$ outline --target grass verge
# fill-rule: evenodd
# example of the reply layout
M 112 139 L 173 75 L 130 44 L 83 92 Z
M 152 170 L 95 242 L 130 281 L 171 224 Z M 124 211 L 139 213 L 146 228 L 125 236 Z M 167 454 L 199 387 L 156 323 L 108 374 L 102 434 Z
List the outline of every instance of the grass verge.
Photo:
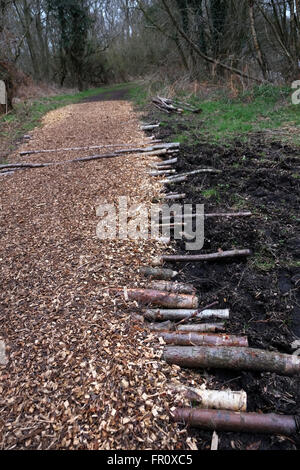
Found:
M 191 144 L 198 140 L 217 144 L 228 145 L 237 138 L 246 143 L 253 134 L 261 133 L 267 138 L 300 145 L 300 105 L 292 104 L 292 94 L 293 90 L 288 87 L 281 87 L 268 84 L 254 87 L 250 90 L 241 92 L 237 96 L 233 97 L 222 89 L 208 96 L 199 94 L 187 94 L 182 91 L 176 94 L 176 98 L 202 109 L 202 113 L 198 115 L 186 112 L 182 115 L 169 115 L 157 111 L 153 111 L 161 120 L 161 127 L 171 125 L 176 134 L 173 138 L 182 143 Z M 146 96 L 146 91 L 140 87 L 131 94 L 137 105 L 142 106 L 151 98 Z

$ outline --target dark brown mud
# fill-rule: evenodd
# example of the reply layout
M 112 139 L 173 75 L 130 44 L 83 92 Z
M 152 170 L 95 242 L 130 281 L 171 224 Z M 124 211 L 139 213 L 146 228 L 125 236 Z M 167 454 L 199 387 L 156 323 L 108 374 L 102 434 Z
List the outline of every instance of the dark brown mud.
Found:
M 300 149 L 278 142 L 266 143 L 262 136 L 254 136 L 247 144 L 237 141 L 228 148 L 199 142 L 192 146 L 182 145 L 177 169 L 178 173 L 210 167 L 222 170 L 222 174 L 210 175 L 198 174 L 177 185 L 170 186 L 170 190 L 186 194 L 185 203 L 204 204 L 206 213 L 215 212 L 253 211 L 253 216 L 249 218 L 209 219 L 205 220 L 205 242 L 201 253 L 245 248 L 252 249 L 253 255 L 249 258 L 222 262 L 180 263 L 165 265 L 180 271 L 179 280 L 193 283 L 204 307 L 218 299 L 219 307 L 230 307 L 230 319 L 227 324 L 227 331 L 236 334 L 247 334 L 251 347 L 292 354 L 291 343 L 300 337 L 300 269 L 299 204 L 299 175 Z M 248 411 L 267 413 L 273 413 L 300 415 L 300 379 L 296 377 L 285 377 L 271 373 L 234 372 L 221 370 L 207 371 L 199 370 L 199 374 L 205 377 L 210 387 L 237 390 L 244 389 L 248 395 Z M 300 449 L 300 436 L 286 437 L 219 432 L 219 449 Z M 197 439 L 200 449 L 210 448 L 211 432 L 190 430 Z M 172 138 L 178 131 L 178 123 L 175 131 L 170 124 L 157 131 L 156 136 L 163 139 Z M 186 254 L 184 239 L 177 242 L 177 253 Z

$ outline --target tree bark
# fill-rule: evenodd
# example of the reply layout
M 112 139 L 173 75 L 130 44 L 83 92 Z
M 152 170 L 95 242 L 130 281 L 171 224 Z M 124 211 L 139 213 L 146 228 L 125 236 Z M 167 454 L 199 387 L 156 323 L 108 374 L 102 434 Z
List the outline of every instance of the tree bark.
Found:
M 175 386 L 171 385 L 170 388 L 176 392 L 183 394 L 183 396 L 192 401 L 198 403 L 201 408 L 208 409 L 216 409 L 238 411 L 247 411 L 247 394 L 245 391 L 217 390 L 205 390 L 183 386 Z
M 224 320 L 229 318 L 229 310 L 227 309 L 222 310 L 218 309 L 211 310 L 209 309 L 198 313 L 198 310 L 182 309 L 149 309 L 145 311 L 144 315 L 148 320 L 157 321 L 163 321 L 167 320 L 178 321 L 191 317 L 191 315 L 195 315 L 195 319 L 199 320 L 200 319 L 216 318 Z
M 198 255 L 165 255 L 159 258 L 153 260 L 153 266 L 159 266 L 166 262 L 175 262 L 198 261 L 206 261 L 223 259 L 237 257 L 251 256 L 251 251 L 247 249 L 240 250 L 221 251 L 216 253 Z
M 139 267 L 139 272 L 145 276 L 151 279 L 155 279 L 170 280 L 177 276 L 179 272 L 168 269 L 161 268 L 143 267 Z
M 193 214 L 177 214 L 179 215 L 174 214 L 174 219 L 178 218 L 189 219 L 198 217 L 211 218 L 216 218 L 220 217 L 221 218 L 242 217 L 248 217 L 252 216 L 252 213 L 248 211 L 248 212 L 227 213 L 207 213 L 201 214 L 197 213 Z M 162 221 L 169 221 L 169 217 L 165 218 L 162 218 Z
M 177 332 L 163 332 L 158 334 L 165 340 L 166 344 L 172 344 L 178 346 L 222 346 L 226 347 L 230 346 L 239 347 L 248 347 L 248 341 L 247 337 L 236 336 L 232 335 L 222 334 L 216 334 L 193 332 L 186 332 L 181 331 Z
M 256 53 L 256 58 L 262 72 L 264 79 L 267 80 L 267 66 L 264 58 L 262 52 L 258 39 L 255 25 L 254 12 L 254 0 L 249 0 L 249 11 L 250 25 L 253 42 Z
M 186 284 L 176 282 L 164 281 L 153 281 L 150 283 L 151 289 L 169 292 L 184 294 L 195 294 L 196 290 L 193 286 Z
M 236 412 L 232 411 L 214 410 L 207 410 L 187 408 L 178 408 L 172 413 L 172 417 L 175 422 L 180 422 L 192 427 L 198 427 L 202 429 L 221 431 L 234 432 L 261 433 L 285 435 L 291 435 L 297 432 L 297 424 L 294 416 L 271 414 Z
M 184 295 L 176 294 L 154 290 L 148 289 L 128 289 L 127 292 L 129 299 L 138 301 L 142 304 L 147 305 L 151 304 L 156 305 L 168 307 L 181 308 L 198 308 L 198 298 L 194 295 Z
M 171 364 L 176 364 L 185 367 L 197 368 L 201 367 L 206 368 L 218 368 L 242 370 L 250 370 L 274 372 L 283 375 L 291 375 L 300 374 L 300 358 L 292 355 L 270 352 L 251 348 L 229 347 L 216 347 L 218 348 L 201 346 L 196 347 L 182 346 L 169 346 L 165 348 L 164 359 Z
M 211 332 L 211 333 L 224 331 L 225 327 L 225 323 L 223 322 L 224 323 L 219 322 L 221 323 L 211 323 L 195 324 L 179 325 L 176 330 L 183 332 L 183 331 L 196 332 Z

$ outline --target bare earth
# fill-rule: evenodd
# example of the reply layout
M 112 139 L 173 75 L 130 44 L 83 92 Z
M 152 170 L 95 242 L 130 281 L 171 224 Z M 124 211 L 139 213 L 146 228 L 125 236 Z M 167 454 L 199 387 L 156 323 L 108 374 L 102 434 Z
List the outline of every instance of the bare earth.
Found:
M 136 304 L 122 301 L 108 291 L 109 287 L 143 285 L 137 273 L 139 266 L 149 263 L 150 257 L 159 255 L 162 246 L 152 241 L 100 241 L 96 236 L 97 217 L 96 208 L 100 202 L 114 202 L 117 196 L 128 195 L 131 203 L 149 203 L 157 193 L 157 186 L 149 177 L 146 157 L 132 156 L 23 171 L 1 179 L 0 218 L 0 255 L 1 277 L 0 312 L 0 340 L 5 342 L 8 364 L 0 365 L 0 449 L 194 449 L 195 443 L 169 421 L 169 409 L 172 405 L 172 396 L 166 393 L 166 383 L 178 380 L 178 366 L 171 367 L 160 360 L 162 347 L 155 337 L 147 334 L 142 324 L 133 318 L 133 313 L 138 311 Z M 32 132 L 33 139 L 18 150 L 120 143 L 137 144 L 145 139 L 129 103 L 124 101 L 76 104 L 50 113 L 45 117 L 43 127 Z M 93 154 L 89 151 L 32 155 L 27 157 L 11 156 L 11 160 L 39 162 L 63 160 Z

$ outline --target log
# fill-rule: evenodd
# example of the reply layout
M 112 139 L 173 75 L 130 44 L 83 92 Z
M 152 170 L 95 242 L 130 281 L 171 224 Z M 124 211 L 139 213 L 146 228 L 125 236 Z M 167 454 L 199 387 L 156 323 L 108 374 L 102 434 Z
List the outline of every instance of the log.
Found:
M 173 194 L 169 195 L 166 195 L 165 198 L 167 200 L 180 200 L 185 198 L 186 196 L 186 194 Z M 170 220 L 169 218 L 168 220 Z
M 140 129 L 145 131 L 145 130 L 149 131 L 147 130 L 152 130 L 157 128 L 160 127 L 160 124 L 157 124 L 153 125 L 144 125 L 140 127 Z
M 211 169 L 198 169 L 200 170 L 195 170 L 193 171 L 180 174 L 179 176 L 183 176 L 187 177 L 193 175 L 203 173 L 221 173 L 222 171 L 223 170 Z M 170 180 L 171 180 L 174 178 L 172 177 L 167 178 Z
M 236 257 L 242 257 L 251 255 L 251 250 L 247 249 L 240 250 L 236 249 L 235 250 L 225 251 L 220 251 L 216 253 L 207 254 L 199 255 L 165 255 L 159 258 L 155 258 L 153 261 L 153 266 L 159 266 L 166 262 L 175 262 L 198 261 L 206 261 L 224 259 Z
M 187 225 L 187 224 L 183 222 L 173 223 L 174 222 L 170 222 L 165 224 L 161 223 L 157 224 L 156 227 L 160 227 L 163 228 L 168 227 L 166 228 L 183 227 Z
M 195 319 L 206 319 L 210 318 L 227 319 L 229 318 L 229 310 L 227 309 L 219 310 L 221 309 L 208 309 L 201 312 L 197 310 L 185 309 L 149 309 L 144 312 L 145 319 L 146 317 L 148 320 L 157 321 L 164 321 L 166 320 L 177 321 L 189 318 L 193 315 Z
M 210 409 L 219 409 L 237 411 L 247 411 L 247 393 L 244 391 L 218 390 L 214 390 L 200 389 L 184 386 L 177 386 L 171 385 L 170 388 L 175 392 L 181 393 L 188 399 L 194 402 L 197 402 L 201 408 Z
M 171 114 L 171 111 L 169 111 L 156 103 L 153 102 L 154 106 L 159 109 L 159 110 L 168 114 Z
M 172 169 L 162 169 L 164 170 L 151 171 L 150 170 L 149 175 L 154 176 L 159 176 L 163 175 L 172 174 L 176 173 L 176 170 Z
M 248 217 L 252 216 L 252 213 L 248 211 L 248 212 L 227 213 L 212 213 L 202 214 L 198 213 L 192 214 L 177 214 L 179 215 L 174 214 L 174 219 L 179 218 L 189 219 L 198 217 L 211 218 L 216 218 L 220 217 L 221 218 L 242 217 Z M 169 218 L 165 217 L 167 218 L 162 218 L 162 220 L 168 220 Z
M 171 180 L 167 179 L 169 178 L 160 181 L 161 184 L 168 184 L 182 182 L 187 180 L 187 177 L 185 176 L 177 176 L 179 177 L 175 177 Z
M 9 168 L 14 168 L 27 169 L 47 167 L 57 165 L 62 165 L 72 163 L 78 163 L 90 161 L 97 160 L 105 158 L 114 158 L 122 156 L 126 156 L 126 154 L 133 153 L 137 155 L 141 154 L 144 156 L 155 156 L 168 153 L 170 154 L 176 152 L 176 150 L 160 149 L 150 151 L 148 147 L 147 152 L 145 148 L 141 152 L 141 149 L 134 149 L 122 150 L 111 153 L 78 158 L 70 160 L 64 160 L 46 163 L 32 163 L 28 162 L 20 163 L 15 163 L 3 165 L 0 165 L 0 169 Z
M 196 295 L 191 295 L 177 294 L 166 292 L 148 289 L 127 289 L 127 294 L 129 299 L 138 301 L 142 304 L 146 305 L 150 304 L 163 306 L 173 308 L 197 308 L 199 303 Z
M 168 170 L 172 169 L 172 166 L 170 165 L 161 166 L 157 166 L 157 164 L 150 164 L 150 168 L 152 168 L 152 169 L 161 171 L 162 170 Z
M 4 177 L 5 176 L 11 175 L 15 173 L 15 171 L 8 171 L 4 172 L 0 172 L 0 176 Z
M 168 244 L 169 244 L 171 240 L 170 238 L 157 236 L 158 237 L 153 238 L 158 242 Z
M 196 290 L 193 286 L 186 284 L 176 282 L 166 281 L 153 281 L 150 283 L 151 289 L 164 291 L 169 292 L 187 294 L 195 294 Z
M 252 212 L 248 211 L 244 211 L 246 212 L 227 213 L 210 213 L 204 214 L 204 217 L 207 218 L 216 218 L 218 217 L 222 218 L 241 217 L 248 217 L 252 216 Z
M 202 332 L 220 332 L 225 330 L 225 323 L 219 322 L 221 323 L 211 323 L 195 324 L 179 325 L 177 328 L 178 331 Z
M 280 415 L 272 413 L 267 414 L 239 412 L 220 410 L 214 410 L 191 408 L 177 408 L 171 415 L 174 421 L 183 423 L 189 426 L 208 430 L 212 430 L 228 432 L 239 432 L 272 434 L 287 435 L 291 435 L 296 433 L 298 429 L 298 423 L 294 416 L 284 415 Z
M 176 364 L 183 367 L 198 368 L 220 368 L 225 369 L 248 370 L 274 372 L 283 375 L 292 375 L 300 373 L 300 358 L 292 355 L 266 351 L 250 348 L 228 347 L 184 346 L 169 346 L 165 348 L 164 359 L 171 364 Z
M 172 279 L 178 275 L 178 273 L 179 272 L 168 269 L 160 268 L 144 267 L 140 267 L 138 271 L 146 277 L 153 279 L 159 279 L 168 280 Z
M 175 327 L 174 323 L 171 322 L 171 321 L 167 321 L 165 322 L 157 323 L 153 323 L 149 324 L 148 328 L 152 331 L 170 330 L 174 329 Z
M 178 158 L 174 158 L 172 159 L 166 160 L 161 162 L 157 162 L 156 164 L 159 168 L 159 166 L 170 165 L 176 164 L 178 162 Z
M 120 143 L 118 144 L 109 144 L 105 145 L 105 144 L 89 146 L 75 147 L 48 149 L 29 150 L 18 152 L 21 156 L 44 153 L 54 153 L 61 152 L 76 151 L 93 150 L 105 148 L 124 147 L 132 147 L 132 144 Z M 179 147 L 179 143 L 168 143 L 164 144 L 161 144 L 158 146 L 155 145 L 154 148 L 168 148 Z M 145 145 L 149 145 L 149 143 L 142 142 L 137 144 L 135 144 L 140 146 Z M 160 142 L 152 140 L 151 144 Z
M 177 332 L 160 332 L 159 334 L 164 340 L 166 344 L 171 344 L 179 346 L 217 346 L 232 347 L 230 346 L 239 347 L 248 347 L 248 341 L 247 337 L 230 335 L 224 334 L 216 334 L 193 332 L 187 332 L 179 331 Z
M 177 326 L 174 322 L 169 321 L 165 321 L 160 323 L 152 323 L 150 329 L 154 331 L 162 331 L 166 332 L 170 331 L 189 332 L 197 332 L 214 333 L 224 331 L 224 323 L 209 323 L 197 324 L 193 325 L 191 324 L 185 325 L 181 325 Z
M 181 109 L 173 105 L 171 101 L 161 97 L 157 96 L 158 97 L 152 98 L 152 102 L 154 105 L 156 107 L 162 111 L 166 112 L 167 114 L 174 113 L 182 114 L 183 113 L 183 109 Z
M 190 105 L 186 103 L 179 101 L 175 99 L 173 102 L 175 105 L 178 104 L 184 109 L 193 113 L 197 113 L 197 114 L 202 112 L 202 110 L 201 108 L 197 108 L 193 107 Z

